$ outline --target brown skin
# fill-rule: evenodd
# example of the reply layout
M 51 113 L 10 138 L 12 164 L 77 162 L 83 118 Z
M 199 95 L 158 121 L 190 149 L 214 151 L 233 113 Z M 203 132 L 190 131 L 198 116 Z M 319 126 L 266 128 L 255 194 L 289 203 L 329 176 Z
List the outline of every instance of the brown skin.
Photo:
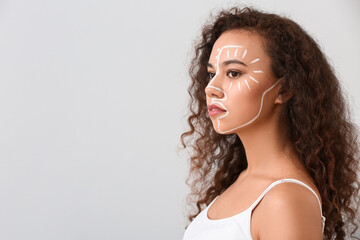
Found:
M 251 233 L 254 240 L 293 239 L 322 239 L 322 229 L 321 214 L 319 204 L 313 193 L 306 188 L 295 183 L 281 183 L 270 190 L 252 211 L 251 224 Z M 279 179 L 278 177 L 273 178 L 266 176 L 247 176 L 245 170 L 235 182 L 218 197 L 211 206 L 208 211 L 208 218 L 213 219 L 220 219 L 233 216 L 247 209 L 261 194 L 271 183 Z M 297 169 L 293 169 L 285 176 L 288 178 L 295 178 L 305 183 L 313 189 L 321 200 L 318 190 L 309 177 Z
M 241 173 L 235 182 L 216 199 L 208 211 L 208 219 L 220 219 L 230 217 L 246 210 L 271 183 L 282 178 L 294 178 L 304 182 L 313 188 L 321 200 L 320 195 L 313 182 L 287 142 L 289 142 L 283 129 L 279 124 L 279 116 L 284 98 L 277 90 L 282 86 L 278 85 L 265 95 L 262 110 L 258 118 L 253 122 L 230 133 L 236 133 L 242 140 L 247 154 L 248 168 Z M 223 99 L 226 91 L 227 99 L 223 103 L 230 114 L 220 120 L 223 131 L 239 126 L 250 120 L 258 113 L 262 93 L 274 83 L 277 79 L 271 74 L 269 57 L 262 48 L 262 40 L 260 36 L 244 30 L 231 30 L 222 34 L 215 43 L 212 50 L 209 62 L 211 66 L 215 66 L 219 48 L 229 45 L 242 45 L 248 50 L 247 58 L 243 60 L 248 67 L 238 64 L 232 64 L 219 68 L 219 72 L 210 84 L 216 88 L 206 88 L 207 100 L 209 106 L 212 99 Z M 322 239 L 321 213 L 318 201 L 310 191 L 302 186 L 296 186 L 290 183 L 283 183 L 269 191 L 253 211 L 253 215 L 251 219 L 251 231 L 254 240 L 287 239 L 297 237 L 301 239 Z M 261 69 L 264 73 L 256 77 L 259 83 L 248 81 L 251 86 L 251 90 L 243 86 L 243 92 L 235 88 L 228 91 L 229 82 L 246 84 L 241 80 L 246 80 L 254 69 Z M 219 130 L 217 115 L 211 117 L 215 130 Z M 278 229 L 273 227 L 274 222 L 285 227 L 279 236 Z M 255 58 L 261 58 L 256 67 L 248 63 Z M 208 66 L 209 73 L 215 73 L 217 68 Z M 220 66 L 222 61 L 226 61 L 227 57 L 220 57 Z M 281 211 L 274 211 L 277 207 L 281 207 Z M 284 211 L 288 211 L 288 216 L 284 216 Z M 230 70 L 234 73 L 226 75 Z
M 247 125 L 227 133 L 236 133 L 242 141 L 246 151 L 248 165 L 247 170 L 247 175 L 259 175 L 276 177 L 280 177 L 290 169 L 301 166 L 289 144 L 289 140 L 286 135 L 284 129 L 280 124 L 279 117 L 283 100 L 282 95 L 278 93 L 281 86 L 279 83 L 264 96 L 262 107 L 260 111 L 261 97 L 264 92 L 276 82 L 277 78 L 271 74 L 270 60 L 263 48 L 263 41 L 260 36 L 256 35 L 244 30 L 231 30 L 222 34 L 215 43 L 211 53 L 209 63 L 214 67 L 218 53 L 217 49 L 230 45 L 240 45 L 247 49 L 247 54 L 244 60 L 240 58 L 248 67 L 238 64 L 231 64 L 220 68 L 219 72 L 211 83 L 205 89 L 208 106 L 213 99 L 224 99 L 224 91 L 227 95 L 227 100 L 222 102 L 229 113 L 225 118 L 217 119 L 221 114 L 210 117 L 215 130 L 220 133 L 218 127 L 218 121 L 220 121 L 222 132 L 231 129 L 249 122 L 260 112 L 259 116 L 254 121 Z M 249 76 L 254 76 L 259 83 L 249 80 Z M 260 74 L 254 74 L 253 71 L 259 69 L 264 72 Z M 258 58 L 261 60 L 253 64 L 249 64 L 252 60 Z M 236 86 L 238 81 L 242 84 L 240 92 Z M 224 57 L 220 58 L 219 65 L 228 59 Z M 215 72 L 213 68 L 208 68 L 209 73 Z M 231 81 L 235 86 L 228 90 Z M 246 87 L 245 80 L 250 86 L 250 90 Z M 227 75 L 236 76 L 237 71 L 239 76 L 231 78 Z M 233 71 L 232 75 L 226 74 L 230 71 Z M 208 87 L 210 85 L 217 89 Z
M 360 203 L 359 195 L 360 185 L 358 180 L 360 148 L 358 140 L 359 132 L 355 124 L 351 122 L 350 109 L 335 73 L 317 43 L 300 26 L 290 19 L 269 13 L 265 13 L 252 8 L 234 8 L 223 10 L 203 27 L 201 37 L 195 47 L 195 53 L 189 69 L 191 83 L 188 89 L 190 96 L 188 124 L 191 129 L 180 136 L 184 148 L 191 147 L 190 170 L 186 183 L 192 188 L 187 200 L 189 204 L 194 203 L 197 211 L 187 215 L 190 223 L 216 196 L 220 195 L 209 210 L 209 217 L 215 219 L 231 216 L 244 210 L 260 195 L 270 183 L 281 178 L 294 178 L 302 181 L 313 189 L 321 200 L 323 214 L 326 218 L 324 240 L 360 239 L 354 234 L 360 223 L 356 210 Z M 213 119 L 208 117 L 206 88 L 209 82 L 209 76 L 207 68 L 215 42 L 226 32 L 234 29 L 250 31 L 263 40 L 263 46 L 258 48 L 264 50 L 269 57 L 271 69 L 270 76 L 281 80 L 278 87 L 266 95 L 266 107 L 257 120 L 252 123 L 263 131 L 258 131 L 250 124 L 236 132 L 227 134 L 219 134 Z M 319 239 L 321 227 L 319 204 L 311 191 L 304 187 L 295 183 L 281 183 L 268 192 L 253 213 L 251 229 L 254 238 L 263 240 L 282 239 Z M 253 112 L 245 110 L 239 112 L 238 120 L 245 123 Z M 249 105 L 239 105 L 240 109 Z M 225 90 L 226 86 L 218 83 Z M 277 118 L 281 129 L 276 123 Z M 264 147 L 270 153 L 265 153 Z

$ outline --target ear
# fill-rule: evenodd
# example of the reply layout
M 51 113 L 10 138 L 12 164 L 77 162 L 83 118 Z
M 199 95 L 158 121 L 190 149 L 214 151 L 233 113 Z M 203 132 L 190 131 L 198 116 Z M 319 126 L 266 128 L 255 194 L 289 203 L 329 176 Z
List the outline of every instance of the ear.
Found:
M 293 94 L 291 93 L 285 92 L 287 93 L 279 94 L 278 96 L 275 100 L 275 104 L 281 104 L 288 101 L 289 100 L 293 97 Z

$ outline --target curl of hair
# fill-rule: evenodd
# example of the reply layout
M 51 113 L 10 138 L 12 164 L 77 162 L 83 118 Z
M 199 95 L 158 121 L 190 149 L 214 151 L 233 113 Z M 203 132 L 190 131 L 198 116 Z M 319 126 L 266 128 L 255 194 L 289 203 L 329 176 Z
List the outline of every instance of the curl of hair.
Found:
M 354 234 L 358 228 L 358 221 L 356 217 L 359 205 L 359 158 L 358 129 L 351 120 L 350 111 L 339 83 L 333 69 L 329 64 L 315 41 L 296 23 L 288 18 L 273 14 L 260 11 L 251 7 L 233 7 L 226 10 L 222 10 L 203 26 L 201 39 L 195 46 L 194 55 L 189 68 L 189 74 L 192 80 L 187 90 L 190 96 L 189 107 L 190 111 L 187 121 L 191 129 L 181 134 L 181 141 L 183 148 L 191 146 L 190 171 L 185 183 L 191 187 L 191 192 L 187 197 L 187 204 L 196 203 L 197 213 L 187 215 L 190 222 L 202 211 L 201 205 L 207 205 L 218 195 L 227 189 L 247 166 L 246 154 L 242 142 L 236 134 L 223 135 L 216 133 L 207 114 L 205 88 L 208 82 L 207 64 L 214 43 L 223 32 L 234 29 L 243 29 L 258 34 L 264 41 L 264 49 L 271 59 L 271 70 L 276 78 L 282 78 L 280 93 L 292 93 L 293 97 L 288 101 L 284 103 L 280 119 L 296 152 L 306 169 L 313 179 L 322 197 L 323 214 L 326 218 L 324 234 L 324 240 L 333 239 L 342 240 L 348 232 L 347 223 L 355 227 L 350 234 Z

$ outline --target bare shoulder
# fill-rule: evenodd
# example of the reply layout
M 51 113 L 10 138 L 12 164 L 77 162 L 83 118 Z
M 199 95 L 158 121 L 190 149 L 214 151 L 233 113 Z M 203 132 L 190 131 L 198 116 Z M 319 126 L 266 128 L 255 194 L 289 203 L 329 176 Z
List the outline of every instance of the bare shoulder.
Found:
M 317 240 L 323 239 L 322 232 L 322 225 L 320 208 L 318 200 L 310 190 L 304 186 L 290 182 L 284 182 L 273 187 L 265 196 L 262 200 L 258 211 L 262 217 L 259 221 L 259 226 L 258 235 L 260 240 L 283 240 L 287 239 L 298 240 L 302 239 Z

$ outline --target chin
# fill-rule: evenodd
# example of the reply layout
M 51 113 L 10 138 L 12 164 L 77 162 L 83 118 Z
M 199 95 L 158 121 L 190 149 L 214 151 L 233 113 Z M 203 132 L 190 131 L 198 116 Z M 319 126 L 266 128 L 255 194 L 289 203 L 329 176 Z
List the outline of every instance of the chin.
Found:
M 231 125 L 229 126 L 222 123 L 220 123 L 220 127 L 220 129 L 218 125 L 219 123 L 217 122 L 216 121 L 213 125 L 215 131 L 220 134 L 227 135 L 225 134 L 230 134 L 239 133 L 249 128 L 249 125 L 251 125 L 254 123 L 249 123 L 251 124 L 247 125 L 240 127 L 242 125 L 246 123 L 240 123 L 236 125 Z
M 233 128 L 223 128 L 219 129 L 218 126 L 214 126 L 214 130 L 219 134 L 226 135 L 236 133 L 234 132 L 238 129 L 230 131 L 229 130 Z

